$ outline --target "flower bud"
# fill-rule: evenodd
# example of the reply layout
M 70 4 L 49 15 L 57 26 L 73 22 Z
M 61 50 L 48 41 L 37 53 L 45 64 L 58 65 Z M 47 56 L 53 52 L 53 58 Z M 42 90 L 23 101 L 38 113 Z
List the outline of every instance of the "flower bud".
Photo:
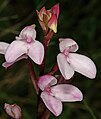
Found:
M 50 10 L 46 10 L 44 6 L 40 11 L 37 11 L 38 19 L 39 17 L 39 22 L 43 30 L 46 31 L 49 29 L 47 28 L 51 29 L 55 34 L 57 31 L 57 22 L 60 10 L 59 8 L 59 4 L 57 4 L 53 6 Z
M 10 105 L 10 104 L 5 103 L 4 108 L 7 114 L 13 118 L 16 119 L 21 119 L 21 109 L 18 105 L 14 104 Z

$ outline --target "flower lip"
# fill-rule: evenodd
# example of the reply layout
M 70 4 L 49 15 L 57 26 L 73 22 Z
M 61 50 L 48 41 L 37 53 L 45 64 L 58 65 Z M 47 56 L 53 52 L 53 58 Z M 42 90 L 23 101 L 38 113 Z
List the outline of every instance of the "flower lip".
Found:
M 32 41 L 33 40 L 34 42 L 36 37 L 36 33 L 35 26 L 33 25 L 29 25 L 31 26 L 28 26 L 23 29 L 22 30 L 19 36 L 20 37 L 16 39 L 20 39 L 27 40 L 28 43 Z
M 48 93 L 50 96 L 52 94 L 51 89 L 51 88 L 50 84 L 46 86 L 43 91 Z
M 50 75 L 46 75 L 42 76 L 39 78 L 38 85 L 41 90 L 43 90 L 47 87 L 54 85 L 57 83 L 57 79 L 54 77 Z
M 77 51 L 79 47 L 77 43 L 73 40 L 70 38 L 60 38 L 59 41 L 60 41 L 59 46 L 61 52 L 67 51 L 65 50 L 67 49 L 68 50 L 69 48 L 69 52 L 76 52 Z

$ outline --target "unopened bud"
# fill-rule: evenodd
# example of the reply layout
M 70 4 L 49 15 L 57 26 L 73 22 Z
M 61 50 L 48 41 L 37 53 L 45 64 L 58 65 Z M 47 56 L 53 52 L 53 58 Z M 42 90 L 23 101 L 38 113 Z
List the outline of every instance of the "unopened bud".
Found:
M 10 105 L 10 104 L 5 103 L 4 108 L 7 114 L 13 118 L 16 119 L 21 119 L 21 109 L 18 105 L 14 104 Z

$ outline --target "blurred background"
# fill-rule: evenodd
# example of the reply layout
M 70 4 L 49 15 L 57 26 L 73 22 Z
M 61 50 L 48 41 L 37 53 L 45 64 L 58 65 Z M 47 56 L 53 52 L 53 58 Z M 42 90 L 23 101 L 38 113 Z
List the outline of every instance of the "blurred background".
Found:
M 60 116 L 56 118 L 59 119 L 101 119 L 101 92 L 100 94 L 101 88 L 101 46 L 101 1 L 99 0 L 62 0 L 0 0 L 0 41 L 8 42 L 8 43 L 12 42 L 19 33 L 21 29 L 28 25 L 36 24 L 37 35 L 37 39 L 42 42 L 43 34 L 40 26 L 37 19 L 36 9 L 39 10 L 42 6 L 46 6 L 47 9 L 50 9 L 55 3 L 60 3 L 60 14 L 58 24 L 58 31 L 52 39 L 47 52 L 46 74 L 50 69 L 56 62 L 56 57 L 59 52 L 58 45 L 58 38 L 63 37 L 69 37 L 74 39 L 78 43 L 80 48 L 78 52 L 87 56 L 91 58 L 95 63 L 97 67 L 97 77 L 93 80 L 87 78 L 81 75 L 82 74 L 75 73 L 74 80 L 70 83 L 77 86 L 83 92 L 84 96 L 84 101 L 80 102 L 72 103 L 64 103 L 64 110 Z M 5 102 L 11 104 L 15 103 L 19 105 L 22 109 L 23 119 L 35 119 L 37 113 L 36 106 L 37 102 L 34 88 L 30 79 L 29 70 L 26 60 L 23 60 L 16 63 L 8 69 L 2 68 L 2 64 L 5 60 L 3 55 L 0 55 L 0 66 L 1 64 L 0 71 L 0 119 L 11 119 L 6 114 L 3 108 Z M 38 66 L 34 63 L 34 68 L 36 73 L 38 77 Z M 49 119 L 56 119 L 52 114 Z

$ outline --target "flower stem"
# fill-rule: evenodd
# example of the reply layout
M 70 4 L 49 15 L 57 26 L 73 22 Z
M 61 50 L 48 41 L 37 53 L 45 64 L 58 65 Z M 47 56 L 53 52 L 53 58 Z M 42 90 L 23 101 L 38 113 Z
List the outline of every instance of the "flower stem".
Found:
M 52 68 L 50 72 L 47 74 L 53 75 L 58 69 L 58 67 L 57 62 Z
M 91 115 L 93 119 L 97 119 L 95 115 L 94 114 L 94 113 L 85 100 L 83 100 L 83 102 L 88 111 Z
M 43 75 L 44 74 L 45 64 L 46 58 L 46 54 L 47 48 L 51 39 L 53 35 L 53 31 L 51 29 L 45 36 L 44 34 L 44 39 L 43 43 L 44 47 L 44 58 L 42 64 L 40 66 L 40 75 Z
M 43 115 L 41 119 L 49 119 L 50 113 L 50 112 L 47 108 L 43 114 Z
M 39 89 L 37 85 L 36 75 L 35 74 L 32 62 L 29 58 L 28 61 L 27 59 L 29 67 L 31 79 L 33 84 L 36 91 L 36 95 L 37 94 L 39 93 Z

